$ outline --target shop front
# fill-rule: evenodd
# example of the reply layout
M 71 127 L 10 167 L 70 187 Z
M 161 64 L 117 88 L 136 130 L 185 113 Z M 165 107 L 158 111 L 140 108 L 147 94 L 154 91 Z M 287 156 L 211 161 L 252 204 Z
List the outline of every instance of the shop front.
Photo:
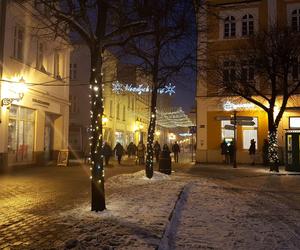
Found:
M 8 169 L 14 166 L 27 165 L 35 165 L 42 166 L 48 161 L 55 160 L 59 150 L 68 148 L 68 103 L 51 96 L 46 97 L 33 91 L 28 91 L 21 100 L 14 100 L 10 103 L 6 103 L 2 102 L 0 132 L 1 136 L 0 147 L 2 150 L 1 156 L 5 158 L 5 164 L 1 165 L 2 170 Z

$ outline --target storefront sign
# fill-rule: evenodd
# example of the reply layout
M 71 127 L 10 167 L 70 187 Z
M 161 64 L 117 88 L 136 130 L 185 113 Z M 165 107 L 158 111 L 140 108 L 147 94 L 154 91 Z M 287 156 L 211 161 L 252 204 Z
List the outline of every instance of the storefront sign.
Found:
M 50 106 L 50 103 L 43 101 L 38 99 L 32 98 L 32 102 L 35 103 L 39 104 L 43 106 Z
M 254 104 L 252 103 L 233 103 L 229 101 L 226 101 L 223 105 L 223 109 L 226 111 L 230 111 L 238 109 L 250 109 L 254 108 Z
M 115 81 L 117 82 L 112 83 L 112 91 L 118 94 L 122 93 L 123 92 L 128 92 L 140 94 L 147 93 L 151 92 L 150 86 L 142 84 L 137 85 L 131 84 L 123 84 L 118 81 Z M 158 93 L 161 94 L 167 94 L 171 96 L 171 95 L 175 94 L 175 85 L 174 85 L 171 83 L 169 83 L 169 84 L 162 88 L 158 90 Z

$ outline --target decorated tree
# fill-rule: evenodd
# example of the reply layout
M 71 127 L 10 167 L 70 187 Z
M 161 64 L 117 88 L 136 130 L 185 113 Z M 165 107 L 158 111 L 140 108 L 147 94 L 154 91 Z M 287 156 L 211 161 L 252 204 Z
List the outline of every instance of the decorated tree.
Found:
M 168 89 L 169 83 L 173 76 L 179 73 L 183 68 L 189 64 L 193 53 L 190 49 L 191 45 L 187 38 L 189 36 L 190 28 L 189 22 L 192 11 L 192 5 L 190 1 L 178 0 L 163 0 L 159 1 L 137 0 L 135 2 L 139 15 L 146 20 L 151 31 L 148 35 L 131 40 L 125 47 L 125 54 L 129 54 L 135 58 L 135 60 L 139 62 L 139 66 L 147 75 L 151 76 L 151 85 L 150 121 L 148 131 L 146 154 L 146 176 L 151 179 L 153 175 L 153 146 L 157 115 L 157 98 L 159 93 L 163 88 Z M 181 50 L 180 54 L 177 50 Z M 174 91 L 170 89 L 166 91 Z
M 268 121 L 269 143 L 268 156 L 270 164 L 270 170 L 278 171 L 279 161 L 279 156 L 277 138 L 277 129 L 289 101 L 293 95 L 299 92 L 300 83 L 299 78 L 299 61 L 300 51 L 299 34 L 288 27 L 283 28 L 273 27 L 266 31 L 262 31 L 252 36 L 240 43 L 240 45 L 235 47 L 232 54 L 224 54 L 216 53 L 217 57 L 209 60 L 208 71 L 212 78 L 208 80 L 216 82 L 218 91 L 218 95 L 231 95 L 240 96 L 259 107 L 267 113 Z
M 103 106 L 103 89 L 104 85 L 101 72 L 103 60 L 104 51 L 107 47 L 125 44 L 133 37 L 148 33 L 140 28 L 145 29 L 145 22 L 137 20 L 138 15 L 134 15 L 134 6 L 131 1 L 119 0 L 114 1 L 100 0 L 88 0 L 84 1 L 80 0 L 51 0 L 27 0 L 30 2 L 34 2 L 34 6 L 44 17 L 47 16 L 47 20 L 44 19 L 45 26 L 52 29 L 56 36 L 67 36 L 71 35 L 71 38 L 83 41 L 89 48 L 91 57 L 90 60 L 91 67 L 90 72 L 90 88 L 91 92 L 90 97 L 91 108 L 90 115 L 91 119 L 90 132 L 90 143 L 91 153 L 90 157 L 91 167 L 91 211 L 101 211 L 105 209 L 104 172 L 102 148 L 103 140 L 102 128 Z

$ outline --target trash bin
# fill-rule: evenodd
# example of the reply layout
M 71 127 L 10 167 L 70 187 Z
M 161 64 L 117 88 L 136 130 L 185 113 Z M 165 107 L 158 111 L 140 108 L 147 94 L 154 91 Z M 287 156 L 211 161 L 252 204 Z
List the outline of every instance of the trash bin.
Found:
M 163 150 L 160 155 L 159 162 L 159 172 L 170 175 L 171 173 L 171 160 L 170 151 L 168 150 Z

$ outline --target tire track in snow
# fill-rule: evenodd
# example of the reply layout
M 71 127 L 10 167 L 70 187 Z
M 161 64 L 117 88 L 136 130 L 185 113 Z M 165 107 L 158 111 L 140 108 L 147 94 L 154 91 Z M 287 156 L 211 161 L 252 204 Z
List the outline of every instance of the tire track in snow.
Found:
M 163 250 L 174 249 L 175 247 L 175 239 L 177 231 L 178 226 L 180 222 L 181 215 L 183 208 L 186 203 L 191 187 L 195 184 L 192 182 L 187 184 L 181 189 L 173 209 L 170 214 L 168 220 L 168 222 L 163 233 L 159 246 L 155 249 L 159 250 Z

